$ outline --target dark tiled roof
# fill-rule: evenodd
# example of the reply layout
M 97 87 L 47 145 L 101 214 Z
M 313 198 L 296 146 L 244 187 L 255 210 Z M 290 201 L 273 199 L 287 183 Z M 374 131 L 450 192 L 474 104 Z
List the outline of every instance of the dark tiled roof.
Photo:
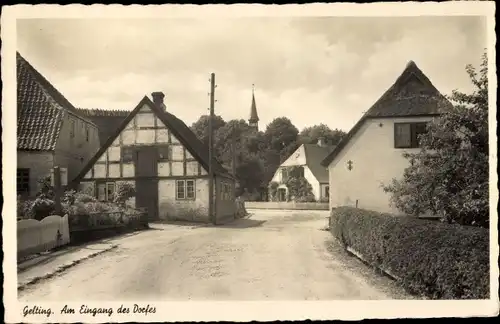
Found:
M 65 113 L 69 113 L 85 120 L 87 120 L 78 114 L 74 106 L 46 79 L 28 62 L 18 53 L 16 53 L 17 91 L 17 148 L 20 150 L 54 150 L 62 124 L 62 118 Z
M 303 144 L 305 152 L 306 159 L 306 163 L 309 168 L 317 180 L 321 183 L 325 183 L 329 182 L 329 176 L 327 168 L 321 165 L 321 161 L 332 151 L 333 147 L 327 146 L 320 146 L 316 144 Z
M 125 118 L 130 114 L 131 110 L 114 110 L 92 109 L 88 109 L 78 108 L 78 111 L 92 121 L 97 125 L 99 134 L 100 144 L 102 146 L 106 143 L 107 139 L 114 134 L 116 130 L 122 123 Z
M 143 105 L 148 105 L 158 117 L 169 129 L 173 134 L 186 148 L 191 154 L 202 166 L 208 170 L 209 166 L 209 154 L 208 147 L 202 143 L 185 123 L 172 114 L 167 112 L 161 108 L 156 106 L 146 95 L 134 109 L 130 112 L 126 118 L 122 120 L 121 125 L 115 129 L 114 134 L 107 139 L 106 142 L 82 170 L 78 176 L 73 181 L 73 183 L 78 183 L 92 167 L 98 159 L 108 148 L 117 137 L 121 133 Z M 213 160 L 214 174 L 227 176 L 233 178 L 227 170 L 214 158 Z
M 365 120 L 372 118 L 404 117 L 429 116 L 438 115 L 442 112 L 452 107 L 451 102 L 446 99 L 434 86 L 429 79 L 417 66 L 414 61 L 410 61 L 403 72 L 397 79 L 393 85 L 386 91 L 343 138 L 337 146 L 320 164 L 327 167 L 346 145 L 357 131 L 360 129 Z
M 434 86 L 428 78 L 417 66 L 413 61 L 410 61 L 403 72 L 394 83 L 366 113 L 366 117 L 396 117 L 426 115 L 436 115 L 440 113 L 441 109 L 447 109 L 451 104 Z

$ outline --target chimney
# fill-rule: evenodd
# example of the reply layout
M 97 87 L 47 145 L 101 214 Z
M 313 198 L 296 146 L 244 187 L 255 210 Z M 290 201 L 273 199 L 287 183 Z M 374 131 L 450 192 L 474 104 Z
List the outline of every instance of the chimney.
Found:
M 156 106 L 162 109 L 162 110 L 166 110 L 166 107 L 164 103 L 164 97 L 165 97 L 164 93 L 160 91 L 161 92 L 153 92 L 151 95 Z
M 321 147 L 325 146 L 325 138 L 323 137 L 319 137 L 317 143 L 317 145 Z

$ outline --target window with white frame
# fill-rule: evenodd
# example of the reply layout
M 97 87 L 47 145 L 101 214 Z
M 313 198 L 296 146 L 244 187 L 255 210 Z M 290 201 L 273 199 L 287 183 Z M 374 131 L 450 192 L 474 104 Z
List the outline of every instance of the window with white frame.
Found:
M 195 198 L 195 180 L 177 180 L 176 183 L 176 199 L 179 200 L 194 200 Z
M 96 189 L 97 199 L 100 201 L 111 201 L 114 199 L 114 195 L 116 191 L 116 184 L 113 182 L 102 182 L 97 184 L 97 191 Z

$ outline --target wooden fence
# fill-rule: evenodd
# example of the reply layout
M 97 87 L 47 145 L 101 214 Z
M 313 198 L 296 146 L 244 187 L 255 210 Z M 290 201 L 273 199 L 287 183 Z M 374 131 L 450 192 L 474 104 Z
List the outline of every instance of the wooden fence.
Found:
M 68 217 L 66 214 L 64 217 L 53 215 L 44 218 L 40 221 L 33 219 L 22 219 L 17 222 L 17 252 L 18 258 L 23 258 L 29 255 L 47 251 L 68 244 L 70 240 Z
M 325 203 L 313 202 L 309 203 L 291 202 L 254 202 L 246 201 L 244 206 L 248 209 L 271 209 L 294 210 L 329 210 L 329 203 Z

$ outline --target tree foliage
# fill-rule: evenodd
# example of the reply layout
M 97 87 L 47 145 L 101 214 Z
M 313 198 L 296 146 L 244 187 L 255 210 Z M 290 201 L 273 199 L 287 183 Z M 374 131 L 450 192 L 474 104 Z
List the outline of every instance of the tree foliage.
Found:
M 268 148 L 273 150 L 277 152 L 280 152 L 292 143 L 296 141 L 299 132 L 297 128 L 292 124 L 291 120 L 286 117 L 280 117 L 274 119 L 267 127 L 264 134 L 266 138 L 267 143 L 270 144 Z
M 208 145 L 209 129 L 209 115 L 202 115 L 197 121 L 192 124 L 191 129 L 199 139 L 203 141 L 204 143 Z M 220 116 L 216 115 L 214 117 L 214 121 L 213 126 L 214 132 L 220 128 L 221 127 L 225 125 L 225 121 Z
M 270 122 L 264 131 L 255 131 L 244 119 L 224 121 L 220 116 L 216 116 L 214 124 L 214 142 L 215 156 L 225 167 L 231 170 L 233 158 L 232 154 L 233 150 L 232 145 L 234 136 L 236 161 L 236 174 L 240 182 L 240 190 L 236 195 L 244 195 L 246 199 L 256 199 L 268 193 L 268 185 L 280 164 L 284 161 L 302 144 L 298 130 L 287 117 L 279 117 Z M 320 135 L 334 142 L 338 132 L 323 125 L 311 127 L 303 133 L 315 141 Z M 208 144 L 208 116 L 201 116 L 199 120 L 194 123 L 191 128 L 200 140 Z
M 391 202 L 403 212 L 414 215 L 419 215 L 429 211 L 440 216 L 449 223 L 454 223 L 487 227 L 489 223 L 489 183 L 488 116 L 488 93 L 487 58 L 484 54 L 479 72 L 471 64 L 465 68 L 475 89 L 472 93 L 468 94 L 454 90 L 448 98 L 453 104 L 452 108 L 433 120 L 428 126 L 428 132 L 420 136 L 422 150 L 416 153 L 404 154 L 410 163 L 401 180 L 393 180 L 391 184 L 384 186 L 384 191 L 391 193 Z
M 337 129 L 333 130 L 326 125 L 322 123 L 321 124 L 309 127 L 304 128 L 299 134 L 299 144 L 314 144 L 318 142 L 318 139 L 322 137 L 329 145 L 337 145 L 345 134 L 345 132 L 341 130 Z
M 291 199 L 298 202 L 312 202 L 316 200 L 313 194 L 311 185 L 303 175 L 302 167 L 294 166 L 289 168 L 288 177 L 285 183 L 288 189 L 288 192 Z

